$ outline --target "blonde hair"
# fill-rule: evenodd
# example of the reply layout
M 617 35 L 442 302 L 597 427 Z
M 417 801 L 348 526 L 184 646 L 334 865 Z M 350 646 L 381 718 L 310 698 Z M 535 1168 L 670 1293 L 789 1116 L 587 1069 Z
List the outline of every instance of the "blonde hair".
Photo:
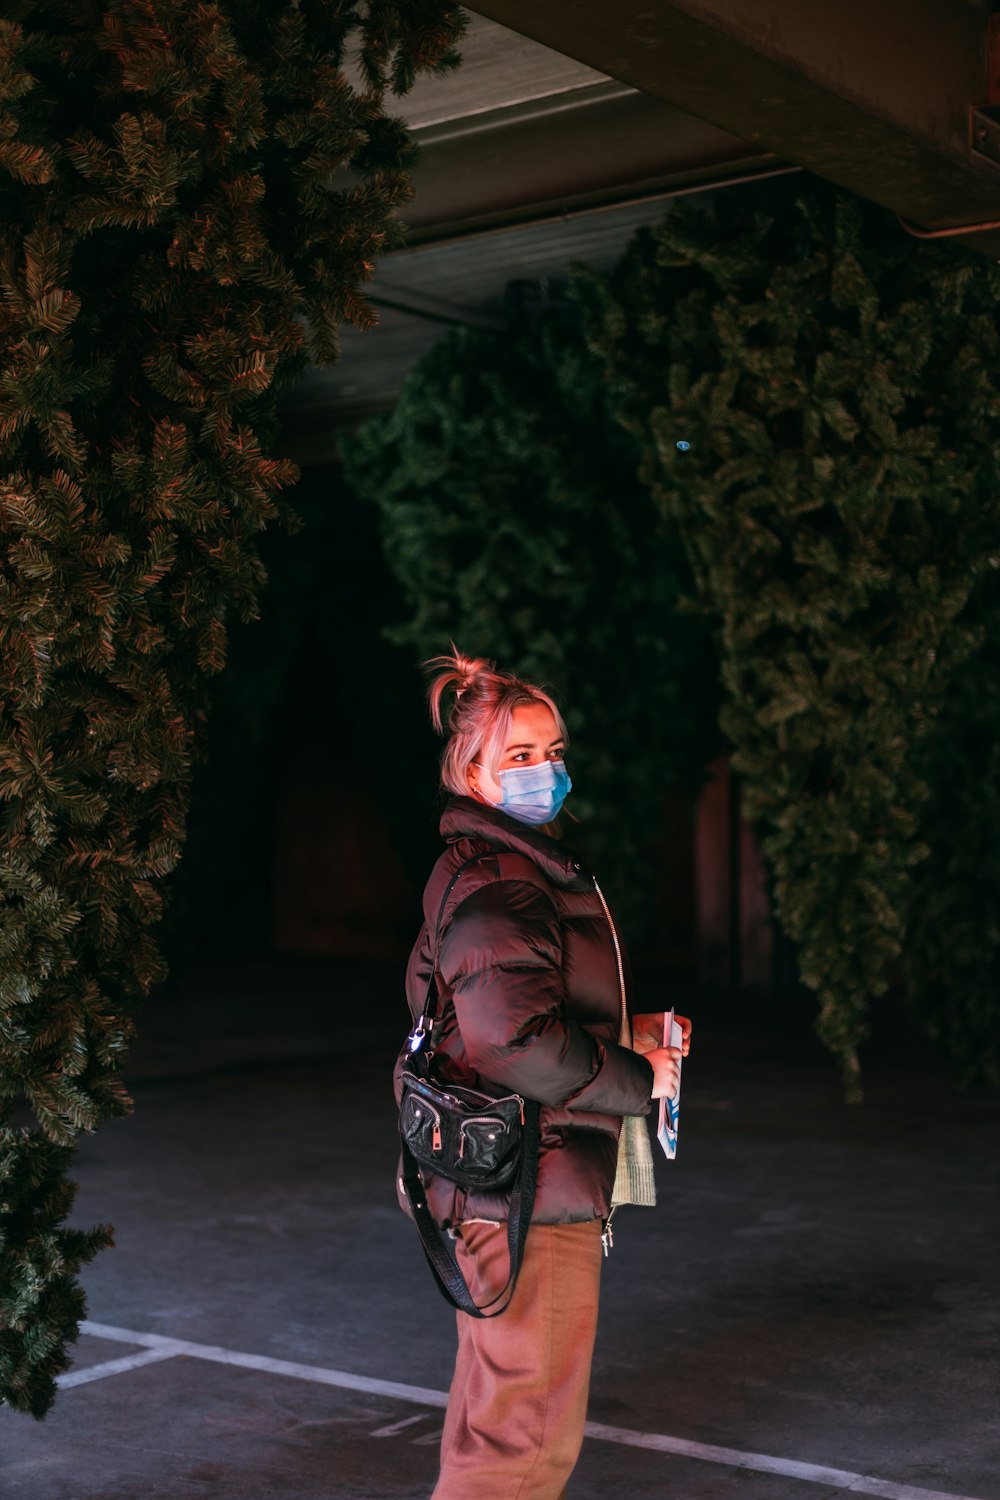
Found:
M 446 789 L 457 795 L 468 796 L 467 768 L 472 761 L 481 762 L 495 777 L 510 734 L 514 708 L 538 703 L 544 704 L 551 710 L 560 734 L 566 738 L 566 727 L 554 700 L 543 689 L 512 674 L 498 671 L 493 661 L 463 656 L 452 641 L 452 654 L 435 657 L 423 663 L 424 668 L 437 671 L 428 690 L 431 717 L 435 730 L 449 737 L 441 759 L 441 782 Z M 446 720 L 442 712 L 442 697 L 450 687 L 454 692 L 454 700 Z

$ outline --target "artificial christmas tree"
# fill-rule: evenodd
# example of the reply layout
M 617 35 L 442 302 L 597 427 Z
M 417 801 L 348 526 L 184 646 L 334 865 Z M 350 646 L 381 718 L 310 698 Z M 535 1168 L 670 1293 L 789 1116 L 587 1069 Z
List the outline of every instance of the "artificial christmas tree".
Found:
M 412 150 L 404 124 L 385 113 L 386 92 L 406 90 L 418 69 L 452 65 L 462 21 L 448 0 L 350 5 L 320 0 L 185 4 L 178 0 L 46 0 L 8 5 L 0 25 L 0 526 L 2 545 L 0 784 L 0 1363 L 0 1400 L 40 1418 L 48 1409 L 84 1304 L 74 1272 L 111 1238 L 107 1225 L 86 1233 L 61 1227 L 73 1197 L 64 1174 L 73 1138 L 132 1107 L 120 1074 L 137 1003 L 165 973 L 153 930 L 183 844 L 189 784 L 210 702 L 210 679 L 225 665 L 227 622 L 254 618 L 264 577 L 255 540 L 270 521 L 296 522 L 280 494 L 296 477 L 295 465 L 272 457 L 277 393 L 313 361 L 336 359 L 338 324 L 373 321 L 361 289 L 384 248 L 399 241 Z
M 871 1001 L 886 992 L 915 913 L 920 866 L 932 849 L 924 833 L 932 789 L 926 777 L 941 706 L 959 675 L 984 671 L 985 612 L 972 604 L 1000 562 L 997 493 L 1000 474 L 1000 339 L 996 319 L 1000 270 L 954 246 L 913 244 L 886 213 L 823 184 L 794 181 L 718 195 L 714 212 L 680 204 L 656 230 L 641 232 L 613 278 L 581 272 L 575 286 L 618 420 L 643 445 L 642 475 L 684 540 L 703 608 L 715 624 L 725 701 L 720 718 L 772 878 L 776 913 L 797 948 L 802 978 L 819 998 L 818 1034 L 842 1058 L 849 1097 L 860 1097 L 858 1054 Z M 965 954 L 980 976 L 967 990 L 966 1009 L 996 1013 L 994 975 L 999 881 L 994 836 L 978 877 L 990 885 L 993 932 L 984 955 Z M 937 924 L 921 943 L 925 963 L 933 944 L 939 1001 L 946 1004 L 952 933 Z M 936 867 L 922 878 L 945 883 L 951 871 Z M 950 903 L 921 907 L 946 919 Z

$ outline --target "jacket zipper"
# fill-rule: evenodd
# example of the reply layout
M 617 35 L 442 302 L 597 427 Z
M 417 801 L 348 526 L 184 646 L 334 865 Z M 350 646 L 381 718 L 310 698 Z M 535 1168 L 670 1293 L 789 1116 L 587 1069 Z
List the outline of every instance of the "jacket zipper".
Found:
M 617 963 L 620 999 L 619 1036 L 626 1016 L 626 1001 L 623 962 L 617 932 L 609 908 L 595 875 L 593 877 L 594 885 L 601 902 L 612 936 Z M 612 1225 L 612 1220 L 616 1211 L 616 1206 L 612 1206 L 607 1217 L 602 1223 L 602 1243 L 605 1259 L 614 1243 Z
M 616 957 L 618 972 L 621 1009 L 619 1023 L 619 1035 L 625 1018 L 626 1006 L 625 985 L 622 958 L 617 932 L 606 901 L 595 876 L 593 877 L 595 889 L 600 899 L 612 936 Z

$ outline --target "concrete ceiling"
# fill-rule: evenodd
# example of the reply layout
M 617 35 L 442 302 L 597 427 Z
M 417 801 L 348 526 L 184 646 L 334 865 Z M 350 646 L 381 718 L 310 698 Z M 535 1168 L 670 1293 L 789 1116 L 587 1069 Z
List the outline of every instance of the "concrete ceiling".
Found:
M 676 194 L 735 185 L 763 175 L 807 169 L 894 210 L 913 232 L 960 237 L 989 254 L 1000 255 L 1000 22 L 991 0 L 843 0 L 832 6 L 785 0 L 615 0 L 477 0 L 456 73 L 421 80 L 399 106 L 422 150 L 414 175 L 415 198 L 403 215 L 409 227 L 408 247 L 382 258 L 370 291 L 382 322 L 364 334 L 345 329 L 341 362 L 335 369 L 311 370 L 283 407 L 287 450 L 303 464 L 331 457 L 336 427 L 393 404 L 404 376 L 450 325 L 502 326 L 508 283 L 559 281 L 574 258 L 603 268 L 614 263 L 638 225 L 658 220 Z
M 460 69 L 450 76 L 422 79 L 401 106 L 422 152 L 414 175 L 415 199 L 404 215 L 413 245 L 639 195 L 752 168 L 767 152 L 640 89 L 615 79 L 480 16 L 471 16 Z
M 301 464 L 324 462 L 333 455 L 335 428 L 392 405 L 404 376 L 450 325 L 502 326 L 509 283 L 559 281 L 574 258 L 602 267 L 614 264 L 638 226 L 661 218 L 672 196 L 788 169 L 775 155 L 481 16 L 471 16 L 460 69 L 448 76 L 421 79 L 400 106 L 422 151 L 414 176 L 415 197 L 403 215 L 409 227 L 408 247 L 382 258 L 369 294 L 379 310 L 380 325 L 363 333 L 344 329 L 342 361 L 334 368 L 311 368 L 283 405 L 285 447 Z

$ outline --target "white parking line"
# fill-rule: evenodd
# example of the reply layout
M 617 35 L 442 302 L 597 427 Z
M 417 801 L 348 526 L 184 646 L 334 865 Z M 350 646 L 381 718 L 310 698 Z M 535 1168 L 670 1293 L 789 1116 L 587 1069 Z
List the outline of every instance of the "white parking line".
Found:
M 314 1366 L 231 1350 L 156 1334 L 143 1333 L 88 1321 L 80 1324 L 81 1331 L 95 1337 L 137 1344 L 166 1351 L 165 1357 L 180 1355 L 306 1380 L 316 1383 L 438 1407 L 447 1407 L 447 1393 L 363 1376 L 324 1367 Z
M 852 1493 L 877 1496 L 885 1500 L 973 1500 L 973 1498 L 880 1480 L 874 1477 L 783 1458 L 704 1444 L 663 1435 L 639 1432 L 588 1422 L 586 1432 L 589 1437 L 628 1446 L 648 1449 L 759 1472 L 766 1472 L 826 1485 Z
M 61 1387 L 73 1387 L 101 1379 L 139 1367 L 174 1357 L 175 1350 L 151 1348 L 77 1370 L 72 1370 L 56 1377 L 56 1383 Z
M 661 1452 L 726 1466 L 780 1475 L 882 1500 L 978 1500 L 974 1497 L 901 1484 L 858 1473 L 778 1457 L 694 1442 L 686 1439 L 587 1422 L 586 1435 L 592 1439 Z M 448 1393 L 402 1383 L 380 1380 L 347 1372 L 288 1361 L 87 1321 L 80 1324 L 80 1331 L 93 1337 L 140 1345 L 164 1359 L 179 1355 L 271 1373 L 432 1407 L 446 1408 Z M 142 1355 L 132 1355 L 78 1372 L 80 1379 L 59 1378 L 62 1383 L 81 1383 L 147 1362 Z M 379 1435 L 388 1435 L 391 1429 L 382 1429 Z M 409 1423 L 396 1424 L 400 1430 Z

